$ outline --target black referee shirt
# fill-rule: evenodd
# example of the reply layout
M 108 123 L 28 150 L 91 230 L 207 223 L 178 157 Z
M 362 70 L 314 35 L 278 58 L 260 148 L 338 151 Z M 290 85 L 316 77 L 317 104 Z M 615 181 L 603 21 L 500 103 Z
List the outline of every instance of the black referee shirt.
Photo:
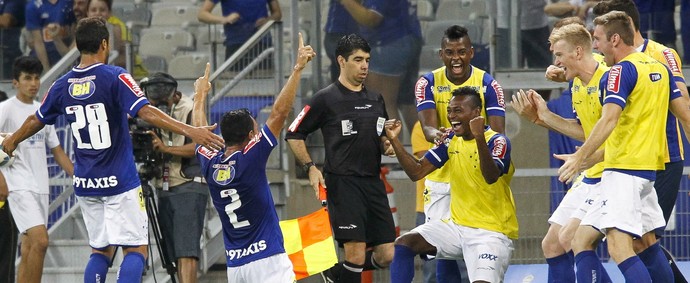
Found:
M 355 92 L 348 89 L 339 82 L 335 82 L 314 95 L 310 104 L 306 105 L 290 126 L 286 135 L 286 140 L 293 139 L 305 139 L 309 134 L 318 129 L 322 130 L 325 146 L 325 161 L 324 172 L 333 174 L 349 176 L 378 177 L 380 172 L 381 154 L 381 136 L 386 135 L 383 126 L 388 117 L 385 108 L 384 100 L 380 94 L 368 92 L 365 87 L 362 91 Z

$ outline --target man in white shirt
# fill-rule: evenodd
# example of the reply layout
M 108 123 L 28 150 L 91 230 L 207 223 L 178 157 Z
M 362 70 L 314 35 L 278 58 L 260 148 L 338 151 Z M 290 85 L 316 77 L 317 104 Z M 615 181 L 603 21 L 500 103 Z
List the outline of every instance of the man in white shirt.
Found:
M 14 154 L 16 159 L 13 164 L 8 167 L 0 168 L 0 172 L 5 178 L 9 192 L 8 201 L 12 204 L 10 208 L 18 229 L 21 234 L 21 260 L 18 272 L 18 282 L 41 282 L 43 263 L 48 243 L 47 222 L 49 203 L 49 178 L 47 166 L 46 146 L 51 149 L 56 162 L 65 170 L 68 175 L 73 175 L 73 164 L 60 145 L 55 130 L 52 126 L 47 126 L 36 134 L 19 144 Z M 33 57 L 22 56 L 16 59 L 13 66 L 13 85 L 17 92 L 16 96 L 0 103 L 0 133 L 10 134 L 19 128 L 28 117 L 34 114 L 41 104 L 35 100 L 40 86 L 40 76 L 43 70 L 41 62 Z

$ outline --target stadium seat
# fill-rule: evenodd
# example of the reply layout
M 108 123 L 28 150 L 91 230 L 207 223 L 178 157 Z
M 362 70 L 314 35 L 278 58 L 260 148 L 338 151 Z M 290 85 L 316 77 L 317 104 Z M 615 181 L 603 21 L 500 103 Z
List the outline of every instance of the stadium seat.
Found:
M 420 66 L 419 67 L 419 73 L 420 75 L 431 71 L 442 66 L 442 63 L 439 57 L 438 52 L 440 48 L 439 45 L 435 46 L 431 45 L 422 46 L 422 50 L 420 54 L 419 61 Z
M 198 21 L 197 16 L 199 9 L 198 7 L 191 5 L 186 6 L 167 6 L 155 9 L 152 9 L 151 26 L 170 26 L 186 28 L 202 24 Z
M 435 14 L 433 9 L 433 5 L 430 1 L 426 0 L 418 0 L 417 3 L 417 16 L 420 21 L 433 21 L 435 18 Z
M 439 2 L 438 8 L 436 12 L 436 20 L 471 20 L 476 18 L 479 12 L 472 10 L 477 7 L 475 7 L 473 2 L 482 2 L 483 0 L 464 1 L 458 0 L 444 0 Z M 481 14 L 486 14 L 482 9 Z
M 166 72 L 167 74 L 167 63 L 165 58 L 160 56 L 150 55 L 151 56 L 147 56 L 143 57 L 143 63 L 144 67 L 148 70 L 149 74 L 152 74 L 158 72 Z
M 471 21 L 466 21 L 454 20 L 452 21 L 436 21 L 428 22 L 427 26 L 423 33 L 426 45 L 436 46 L 436 47 L 440 46 L 441 40 L 446 29 L 453 25 L 459 25 L 467 28 L 469 36 L 473 41 L 481 39 L 480 29 L 475 23 Z
M 112 13 L 119 18 L 131 29 L 132 26 L 140 26 L 147 27 L 150 25 L 151 17 L 151 11 L 143 6 L 128 2 L 120 3 L 122 2 L 118 2 L 113 4 Z
M 152 55 L 164 57 L 168 62 L 179 51 L 190 51 L 194 50 L 194 37 L 191 33 L 184 30 L 168 28 L 164 29 L 153 29 L 152 28 L 143 30 L 140 39 L 140 44 L 139 51 L 142 56 L 148 56 Z
M 168 64 L 168 73 L 177 79 L 195 79 L 203 75 L 205 68 L 207 62 L 209 62 L 209 55 L 205 53 L 195 53 L 191 54 L 185 54 L 177 56 L 170 60 Z

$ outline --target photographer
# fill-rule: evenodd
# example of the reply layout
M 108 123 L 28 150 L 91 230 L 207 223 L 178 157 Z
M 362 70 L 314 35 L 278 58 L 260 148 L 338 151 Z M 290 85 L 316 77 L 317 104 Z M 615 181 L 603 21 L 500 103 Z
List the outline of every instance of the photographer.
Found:
M 159 206 L 159 222 L 163 235 L 166 239 L 167 252 L 176 262 L 180 283 L 197 282 L 197 264 L 200 252 L 200 238 L 203 228 L 204 217 L 209 195 L 208 188 L 200 174 L 198 163 L 194 158 L 195 144 L 189 139 L 184 136 L 161 130 L 160 137 L 153 131 L 148 131 L 152 138 L 153 149 L 163 154 L 162 176 L 153 184 L 158 188 Z M 152 76 L 141 81 L 141 85 L 150 103 L 175 119 L 191 125 L 191 114 L 193 103 L 191 98 L 185 96 L 177 90 L 177 81 L 171 76 L 165 73 L 157 73 Z

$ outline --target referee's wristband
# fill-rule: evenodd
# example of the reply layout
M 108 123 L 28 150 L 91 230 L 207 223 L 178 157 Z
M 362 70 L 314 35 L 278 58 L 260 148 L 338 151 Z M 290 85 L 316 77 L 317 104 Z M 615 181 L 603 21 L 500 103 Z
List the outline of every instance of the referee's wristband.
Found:
M 303 170 L 307 172 L 309 171 L 310 167 L 315 166 L 314 162 L 312 161 L 311 161 L 307 163 L 302 166 Z

